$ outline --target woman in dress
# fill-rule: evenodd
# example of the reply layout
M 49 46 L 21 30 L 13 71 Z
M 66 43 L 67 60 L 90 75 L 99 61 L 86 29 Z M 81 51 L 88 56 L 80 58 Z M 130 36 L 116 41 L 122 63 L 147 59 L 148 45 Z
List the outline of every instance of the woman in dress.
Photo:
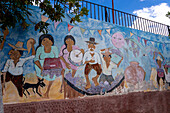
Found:
M 47 90 L 45 94 L 43 95 L 48 98 L 49 96 L 49 91 L 51 87 L 53 82 L 55 79 L 57 74 L 58 74 L 60 73 L 55 73 L 51 72 L 53 73 L 49 72 L 53 75 L 43 76 L 43 74 L 42 73 L 44 69 L 43 68 L 44 62 L 46 57 L 47 58 L 58 58 L 58 49 L 55 45 L 54 47 L 54 41 L 53 37 L 49 34 L 44 34 L 40 36 L 39 39 L 39 45 L 36 50 L 36 55 L 34 59 L 35 67 L 36 71 L 36 75 L 41 78 L 43 78 L 49 81 L 49 85 L 47 86 Z
M 61 72 L 62 78 L 62 84 L 60 92 L 62 92 L 62 87 L 63 89 L 62 85 L 63 87 L 64 77 L 65 69 L 68 68 L 66 69 L 71 69 L 72 71 L 72 76 L 73 78 L 75 74 L 78 68 L 78 67 L 74 65 L 70 62 L 68 58 L 69 58 L 69 53 L 73 50 L 78 49 L 83 53 L 84 55 L 84 51 L 83 49 L 79 49 L 80 48 L 74 44 L 76 43 L 74 37 L 71 35 L 67 35 L 64 40 L 64 45 L 61 47 L 59 56 L 61 60 L 61 63 L 63 68 Z

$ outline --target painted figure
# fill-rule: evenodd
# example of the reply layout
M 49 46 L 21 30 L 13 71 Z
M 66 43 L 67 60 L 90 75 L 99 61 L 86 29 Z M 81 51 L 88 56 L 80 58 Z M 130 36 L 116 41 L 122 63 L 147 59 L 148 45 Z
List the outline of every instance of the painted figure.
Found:
M 125 41 L 122 34 L 120 32 L 116 32 L 118 33 L 114 33 L 112 36 L 112 40 L 111 38 L 113 45 L 117 48 L 122 48 L 124 46 L 125 42 Z
M 112 58 L 111 54 L 112 56 L 112 52 L 109 51 L 110 48 L 105 48 L 107 49 L 102 49 L 100 50 L 100 54 L 102 65 L 102 73 L 100 77 L 99 82 L 103 82 L 104 83 L 106 81 L 111 85 L 114 80 L 112 74 L 112 69 L 116 69 L 118 66 L 119 68 L 119 66 L 123 59 L 123 56 L 122 59 L 117 63 L 119 64 L 115 64 L 115 63 L 111 61 L 111 56 Z
M 46 58 L 58 58 L 58 49 L 55 45 L 54 47 L 54 41 L 53 37 L 49 34 L 44 34 L 40 36 L 39 39 L 39 44 L 36 50 L 36 54 L 34 60 L 36 72 L 36 74 L 39 78 L 43 78 L 49 81 L 49 85 L 47 86 L 47 90 L 45 94 L 44 93 L 44 97 L 48 98 L 49 96 L 49 92 L 54 80 L 55 80 L 56 76 L 57 76 L 62 73 L 54 73 L 49 70 L 51 74 L 48 75 L 50 76 L 43 76 L 42 72 L 44 71 L 44 67 L 43 69 L 44 63 Z
M 67 35 L 64 40 L 64 45 L 61 47 L 59 56 L 61 60 L 61 63 L 63 68 L 61 73 L 62 75 L 62 84 L 61 88 L 60 92 L 62 92 L 63 87 L 62 86 L 63 86 L 64 78 L 65 69 L 68 68 L 66 69 L 71 69 L 72 71 L 72 77 L 74 77 L 76 72 L 78 68 L 79 67 L 74 65 L 70 62 L 69 58 L 70 52 L 73 50 L 80 50 L 84 55 L 84 50 L 79 48 L 79 47 L 75 45 L 76 42 L 73 36 L 71 35 Z
M 23 56 L 23 51 L 28 50 L 23 48 L 23 42 L 18 41 L 16 45 L 15 46 L 11 44 L 8 43 L 8 45 L 12 47 L 13 49 L 10 50 L 8 54 L 10 55 L 10 59 L 8 59 L 3 70 L 2 69 L 3 76 L 2 83 L 8 82 L 11 81 L 16 87 L 18 91 L 19 96 L 22 97 L 23 95 L 23 67 L 24 64 L 27 60 L 32 59 L 35 57 L 35 51 L 34 47 L 35 41 L 34 39 L 31 45 L 32 49 L 32 56 L 25 58 L 21 58 L 22 54 Z
M 38 79 L 38 82 L 36 84 L 24 83 L 25 82 L 25 78 L 24 77 L 23 84 L 24 82 L 23 87 L 23 93 L 26 97 L 27 99 L 27 96 L 25 92 L 25 90 L 28 94 L 29 96 L 30 94 L 28 90 L 28 89 L 32 88 L 32 91 L 35 93 L 33 94 L 37 93 L 39 96 L 43 96 L 38 92 L 38 87 L 43 87 L 41 88 L 45 87 L 45 83 L 42 81 L 45 79 Z M 36 89 L 36 92 L 33 90 Z
M 168 85 L 168 89 L 170 89 L 170 71 L 169 73 L 170 69 L 170 65 L 166 65 L 168 64 L 164 65 L 165 77 L 166 82 Z
M 86 85 L 85 89 L 89 89 L 91 86 L 89 79 L 89 77 L 88 77 L 91 70 L 94 69 L 97 73 L 98 74 L 94 77 L 92 79 L 95 85 L 96 86 L 100 85 L 99 84 L 97 80 L 100 75 L 102 71 L 100 57 L 98 53 L 94 51 L 96 47 L 97 44 L 99 44 L 95 42 L 95 38 L 92 38 L 92 37 L 88 40 L 90 41 L 86 41 L 88 44 L 88 48 L 89 50 L 84 54 L 83 63 L 83 64 L 87 65 L 85 67 L 85 72 L 84 70 L 86 81 Z
M 124 62 L 127 62 L 128 60 L 128 50 L 125 46 L 124 48 L 125 44 L 125 40 L 122 33 L 121 32 L 117 32 L 112 35 L 112 40 L 111 38 L 112 44 L 115 45 L 113 46 L 117 48 L 115 49 L 111 49 L 111 51 L 114 55 L 115 54 L 116 57 L 117 55 L 116 60 L 118 61 L 121 60 L 122 56 L 124 58 Z M 112 60 L 113 61 L 115 62 L 114 60 L 115 60 L 115 57 L 113 57 Z M 117 59 L 118 57 L 119 59 L 120 60 Z M 127 55 L 122 55 L 125 54 Z M 117 61 L 116 64 L 117 63 L 118 63 Z
M 158 53 L 160 56 L 157 56 L 156 61 L 155 61 L 155 54 L 156 52 L 154 52 L 153 60 L 154 60 L 156 67 L 156 70 L 157 70 L 157 82 L 160 87 L 160 83 L 159 83 L 160 78 L 162 78 L 163 81 L 163 84 L 165 82 L 165 73 L 164 73 L 164 66 L 163 65 L 165 61 L 163 55 L 159 52 Z M 160 56 L 162 56 L 160 57 Z M 162 58 L 161 58 L 162 57 Z M 162 58 L 163 58 L 163 59 Z
M 158 89 L 157 78 L 157 70 L 154 68 L 152 68 L 150 77 L 150 81 L 156 89 L 157 87 Z

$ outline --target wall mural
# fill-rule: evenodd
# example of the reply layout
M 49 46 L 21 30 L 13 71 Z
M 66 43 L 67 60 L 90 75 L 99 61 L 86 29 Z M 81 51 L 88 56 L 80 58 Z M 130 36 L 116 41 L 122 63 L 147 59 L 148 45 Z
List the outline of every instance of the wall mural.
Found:
M 145 91 L 166 90 L 170 90 L 170 56 L 168 53 L 170 49 L 170 41 L 167 37 L 122 27 L 108 23 L 95 20 L 88 18 L 82 18 L 82 22 L 75 25 L 69 23 L 69 16 L 66 15 L 62 22 L 53 22 L 43 15 L 37 7 L 32 7 L 32 15 L 31 19 L 35 21 L 40 20 L 50 23 L 48 34 L 41 34 L 34 30 L 34 25 L 30 23 L 31 24 L 27 29 L 23 31 L 22 28 L 18 27 L 1 32 L 4 36 L 5 40 L 1 43 L 0 58 L 1 79 L 3 96 L 3 103 L 13 103 L 39 101 L 50 99 L 64 99 L 96 95 L 106 95 L 122 94 L 134 91 Z

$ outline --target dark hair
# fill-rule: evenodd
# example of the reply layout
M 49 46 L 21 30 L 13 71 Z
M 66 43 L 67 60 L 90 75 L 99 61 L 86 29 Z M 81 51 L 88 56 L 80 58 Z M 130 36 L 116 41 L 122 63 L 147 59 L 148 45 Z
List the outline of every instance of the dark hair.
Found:
M 74 37 L 71 35 L 67 35 L 64 40 L 64 45 L 66 46 L 62 51 L 62 52 L 64 56 L 64 51 L 67 47 L 66 41 L 67 39 L 71 39 L 74 43 L 74 46 L 76 42 L 75 41 Z
M 159 59 L 156 59 L 156 63 L 158 60 Z M 161 62 L 162 62 L 162 61 L 161 60 Z
M 54 46 L 54 41 L 53 37 L 49 34 L 42 34 L 39 38 L 39 44 L 36 49 L 37 50 L 41 45 L 43 39 L 46 38 L 47 38 L 52 41 L 52 42 Z
M 109 55 L 110 58 L 113 58 L 111 57 L 113 56 Z M 104 54 L 103 57 L 106 57 Z

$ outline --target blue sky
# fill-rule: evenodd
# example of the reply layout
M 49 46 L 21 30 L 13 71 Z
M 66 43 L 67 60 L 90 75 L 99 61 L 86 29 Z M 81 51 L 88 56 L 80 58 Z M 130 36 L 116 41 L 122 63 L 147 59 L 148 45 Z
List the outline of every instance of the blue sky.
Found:
M 169 25 L 170 25 L 170 21 L 166 16 L 165 18 L 165 14 L 169 11 L 170 11 L 170 0 L 114 0 L 114 8 L 118 10 L 139 16 L 153 20 L 159 22 Z M 112 0 L 85 0 L 88 1 L 99 4 L 109 7 L 112 7 Z
M 133 13 L 134 10 L 137 10 L 142 9 L 146 7 L 150 7 L 152 6 L 159 5 L 161 3 L 167 3 L 169 6 L 170 8 L 170 0 L 114 0 L 114 5 L 115 9 L 126 12 L 131 13 Z M 112 7 L 112 0 L 86 0 L 84 1 L 89 1 L 95 3 L 107 6 L 108 7 Z

